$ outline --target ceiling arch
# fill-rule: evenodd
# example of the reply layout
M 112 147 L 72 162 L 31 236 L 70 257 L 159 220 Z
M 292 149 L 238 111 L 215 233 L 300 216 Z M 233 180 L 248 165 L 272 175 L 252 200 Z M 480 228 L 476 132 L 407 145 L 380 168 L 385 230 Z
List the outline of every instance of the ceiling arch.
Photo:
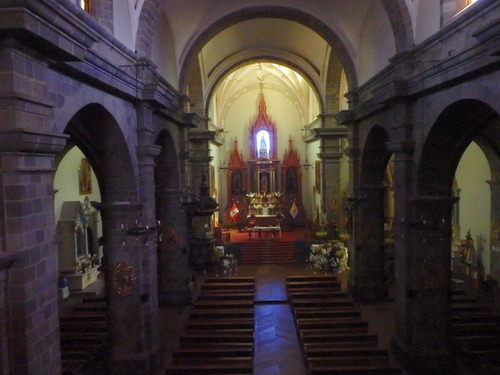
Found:
M 258 51 L 244 51 L 234 56 L 232 56 L 222 63 L 218 65 L 211 76 L 209 81 L 206 86 L 204 102 L 207 109 L 211 98 L 218 85 L 227 77 L 242 67 L 262 62 L 279 64 L 284 66 L 299 73 L 311 87 L 315 93 L 321 113 L 325 105 L 323 100 L 324 96 L 323 87 L 318 77 L 316 72 L 311 69 L 309 64 L 301 63 L 301 57 L 290 53 L 278 53 L 272 50 L 260 50 Z M 256 55 L 260 57 L 255 58 Z

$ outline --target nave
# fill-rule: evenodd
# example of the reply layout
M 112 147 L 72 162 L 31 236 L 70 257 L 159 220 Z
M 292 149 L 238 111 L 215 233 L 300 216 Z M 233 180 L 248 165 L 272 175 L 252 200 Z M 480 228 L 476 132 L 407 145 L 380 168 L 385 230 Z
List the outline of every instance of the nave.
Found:
M 297 311 L 290 302 L 290 281 L 290 274 L 300 278 L 321 277 L 306 269 L 305 264 L 267 264 L 263 265 L 241 265 L 238 269 L 238 277 L 255 279 L 254 322 L 255 320 L 253 363 L 253 375 L 304 375 L 309 374 L 308 369 L 309 365 L 304 356 L 296 325 Z M 336 333 L 344 338 L 348 335 L 360 337 L 362 332 L 367 341 L 366 346 L 370 346 L 370 351 L 379 351 L 390 355 L 390 341 L 394 328 L 394 307 L 391 301 L 362 306 L 357 304 L 334 308 L 337 322 L 328 321 L 331 327 L 328 331 Z M 166 374 L 183 374 L 222 373 L 221 370 L 202 372 L 176 371 L 172 354 L 179 350 L 179 338 L 189 335 L 190 315 L 198 309 L 199 298 L 205 294 L 203 290 L 206 281 L 217 279 L 214 274 L 207 273 L 197 279 L 198 298 L 191 307 L 163 309 L 163 319 L 164 335 L 167 339 L 167 368 L 172 369 Z M 344 362 L 357 362 L 355 345 L 362 349 L 364 344 L 346 344 L 336 349 L 332 343 L 322 345 L 330 348 L 334 355 L 345 349 L 347 353 Z M 347 278 L 343 275 L 339 279 L 339 290 L 334 293 L 345 293 Z M 299 291 L 299 295 L 306 293 L 314 296 L 312 290 L 319 288 L 313 286 Z M 393 368 L 400 367 L 391 355 L 386 363 Z M 352 373 L 367 374 L 372 372 L 356 372 L 354 364 L 346 367 L 351 367 Z M 340 296 L 338 300 L 353 302 L 349 297 Z M 375 367 L 386 360 L 370 359 L 376 362 Z M 360 325 L 364 327 L 349 328 L 348 324 Z M 325 331 L 321 323 L 316 332 Z M 229 281 L 224 278 L 218 278 L 221 282 Z M 321 310 L 327 311 L 329 309 L 323 306 Z M 325 372 L 311 372 L 318 375 Z M 316 346 L 319 344 L 309 343 L 308 345 Z M 333 374 L 333 369 L 327 372 Z M 348 317 L 352 313 L 354 317 Z M 310 340 L 318 340 L 317 337 Z M 332 288 L 328 286 L 331 293 Z

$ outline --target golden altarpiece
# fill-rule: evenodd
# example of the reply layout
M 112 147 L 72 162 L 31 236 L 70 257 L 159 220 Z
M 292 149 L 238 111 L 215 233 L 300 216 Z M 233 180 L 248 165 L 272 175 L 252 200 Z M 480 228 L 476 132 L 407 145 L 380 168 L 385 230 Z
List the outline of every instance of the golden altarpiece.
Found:
M 249 157 L 246 161 L 238 147 L 238 143 L 235 139 L 229 160 L 227 179 L 228 194 L 227 213 L 234 203 L 239 211 L 238 224 L 243 225 L 249 216 L 253 215 L 257 221 L 258 225 L 275 225 L 278 214 L 283 215 L 287 221 L 299 225 L 303 223 L 305 216 L 302 204 L 300 159 L 298 151 L 293 147 L 292 137 L 289 138 L 289 147 L 285 152 L 282 161 L 278 157 L 278 135 L 276 123 L 269 118 L 264 96 L 261 92 L 258 115 L 249 128 Z M 300 215 L 292 217 L 289 211 L 294 202 L 299 209 Z M 226 217 L 231 217 L 228 213 Z

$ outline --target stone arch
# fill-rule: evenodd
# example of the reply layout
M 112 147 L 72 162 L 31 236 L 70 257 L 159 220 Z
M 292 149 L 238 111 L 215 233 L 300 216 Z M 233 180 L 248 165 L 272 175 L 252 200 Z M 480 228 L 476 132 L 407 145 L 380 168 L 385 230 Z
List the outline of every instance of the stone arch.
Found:
M 135 178 L 134 167 L 125 138 L 118 124 L 111 114 L 100 104 L 88 104 L 77 112 L 66 126 L 65 133 L 69 134 L 73 143 L 79 147 L 89 160 L 95 172 L 103 199 L 103 202 L 110 203 L 117 201 L 135 202 L 137 198 L 137 192 Z
M 386 167 L 391 155 L 386 146 L 386 144 L 389 140 L 389 136 L 385 129 L 377 125 L 373 127 L 368 135 L 363 151 L 361 162 L 360 179 L 361 185 L 381 185 L 384 181 L 385 177 Z
M 389 18 L 392 27 L 396 45 L 396 53 L 402 53 L 414 47 L 414 36 L 411 16 L 407 6 L 405 0 L 381 0 L 383 6 Z
M 298 64 L 294 64 L 287 60 L 284 60 L 274 57 L 263 56 L 259 58 L 251 58 L 238 61 L 234 64 L 227 67 L 226 70 L 219 75 L 216 80 L 210 84 L 208 93 L 207 93 L 204 107 L 205 109 L 205 115 L 208 116 L 209 104 L 211 99 L 214 94 L 219 83 L 220 83 L 229 75 L 236 70 L 248 64 L 260 62 L 272 62 L 283 65 L 293 70 L 297 71 L 302 75 L 312 88 L 319 103 L 320 112 L 324 111 L 325 105 L 321 92 L 320 84 L 317 79 L 314 78 L 313 75 L 301 68 Z
M 491 125 L 498 121 L 499 115 L 488 105 L 481 101 L 473 99 L 464 99 L 451 104 L 443 110 L 430 130 L 423 146 L 417 173 L 417 194 L 423 196 L 450 196 L 454 175 L 458 164 L 463 153 L 470 143 L 478 137 L 481 145 L 490 144 L 493 149 L 498 150 L 500 146 L 498 126 Z
M 201 48 L 215 35 L 224 29 L 242 21 L 254 18 L 281 18 L 297 22 L 315 31 L 327 41 L 338 56 L 345 70 L 350 87 L 357 88 L 357 83 L 355 73 L 355 66 L 347 47 L 344 44 L 339 36 L 328 26 L 313 16 L 305 13 L 296 9 L 276 6 L 260 6 L 262 7 L 245 8 L 227 15 L 205 29 L 191 44 L 190 48 L 186 50 L 181 61 L 180 86 L 181 90 L 185 89 L 188 82 L 192 65 L 196 65 L 196 57 Z

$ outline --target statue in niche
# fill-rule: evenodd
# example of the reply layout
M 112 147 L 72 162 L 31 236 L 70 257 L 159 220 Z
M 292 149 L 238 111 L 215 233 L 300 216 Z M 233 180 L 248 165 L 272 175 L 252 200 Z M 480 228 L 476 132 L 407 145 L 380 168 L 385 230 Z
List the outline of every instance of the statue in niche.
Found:
M 262 137 L 260 141 L 259 154 L 260 159 L 267 160 L 268 158 L 267 146 L 266 141 L 264 137 Z
M 290 166 L 287 170 L 286 179 L 287 183 L 286 188 L 287 193 L 291 193 L 293 194 L 297 192 L 296 185 L 296 173 L 295 168 L 291 167 Z

